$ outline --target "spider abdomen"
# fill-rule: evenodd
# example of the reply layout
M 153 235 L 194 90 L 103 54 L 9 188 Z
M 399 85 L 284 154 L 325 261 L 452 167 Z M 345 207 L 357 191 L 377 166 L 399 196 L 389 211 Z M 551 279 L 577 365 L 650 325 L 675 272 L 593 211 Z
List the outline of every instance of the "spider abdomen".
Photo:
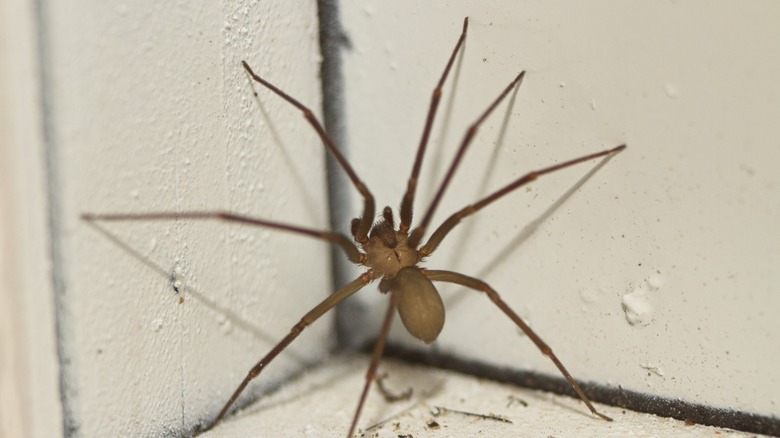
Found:
M 415 266 L 410 266 L 401 269 L 395 277 L 388 282 L 389 290 L 397 295 L 398 312 L 405 327 L 411 335 L 427 344 L 431 343 L 436 340 L 443 327 L 445 319 L 445 312 L 442 300 L 433 283 Z

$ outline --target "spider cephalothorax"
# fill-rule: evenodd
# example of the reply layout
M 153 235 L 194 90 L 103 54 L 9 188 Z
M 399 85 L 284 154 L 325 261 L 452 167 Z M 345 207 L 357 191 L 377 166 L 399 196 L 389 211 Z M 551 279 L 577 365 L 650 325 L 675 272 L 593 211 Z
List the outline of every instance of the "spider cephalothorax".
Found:
M 381 280 L 379 290 L 384 293 L 391 292 L 397 294 L 397 309 L 402 322 L 411 335 L 428 344 L 436 340 L 444 325 L 444 307 L 441 297 L 433 284 L 416 265 L 423 259 L 416 248 L 409 246 L 408 234 L 400 230 L 396 230 L 391 207 L 384 207 L 382 218 L 374 224 L 369 234 L 367 243 L 362 245 L 366 253 L 364 265 L 372 269 Z
M 376 273 L 377 278 L 392 279 L 403 268 L 415 265 L 420 262 L 421 258 L 416 248 L 409 246 L 408 235 L 400 230 L 396 230 L 390 206 L 384 208 L 382 217 L 372 227 L 367 240 L 363 243 L 357 242 L 365 252 L 365 260 L 362 264 L 372 269 Z M 355 219 L 354 224 L 359 219 Z

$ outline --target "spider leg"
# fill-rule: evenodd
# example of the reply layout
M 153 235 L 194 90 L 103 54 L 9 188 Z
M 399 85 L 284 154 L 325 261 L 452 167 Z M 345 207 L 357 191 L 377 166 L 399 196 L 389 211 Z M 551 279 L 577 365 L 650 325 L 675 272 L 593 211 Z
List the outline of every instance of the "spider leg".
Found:
M 283 223 L 275 222 L 222 211 L 196 211 L 192 212 L 120 214 L 82 214 L 81 219 L 88 221 L 123 221 L 191 219 L 196 220 L 213 220 L 242 223 L 249 225 L 269 228 L 303 235 L 324 240 L 339 246 L 343 249 L 350 261 L 357 264 L 363 263 L 365 257 L 347 237 L 340 233 L 311 229 Z
M 347 174 L 355 187 L 364 199 L 364 207 L 357 233 L 355 237 L 358 242 L 363 243 L 367 242 L 367 237 L 374 219 L 375 207 L 375 203 L 374 198 L 367 186 L 361 181 L 351 166 L 322 126 L 311 110 L 300 102 L 275 86 L 258 75 L 253 71 L 245 61 L 241 61 L 243 66 L 252 79 L 264 86 L 300 110 L 303 114 L 308 123 L 312 126 L 326 147 L 328 151 L 332 153 L 335 158 Z
M 490 300 L 510 318 L 532 341 L 537 346 L 541 352 L 551 360 L 581 399 L 593 414 L 607 421 L 613 421 L 611 418 L 597 411 L 589 399 L 548 345 L 512 310 L 493 288 L 483 281 L 466 275 L 455 272 L 442 270 L 429 270 L 422 272 L 432 281 L 439 281 L 453 283 L 486 293 Z
M 525 75 L 525 71 L 521 71 L 479 117 L 468 128 L 463 138 L 454 158 L 427 211 L 418 227 L 412 232 L 409 238 L 409 246 L 416 247 L 421 241 L 437 207 L 443 196 L 468 147 L 471 143 L 477 132 L 480 126 L 508 94 L 514 88 L 520 86 Z
M 407 190 L 403 198 L 400 209 L 401 224 L 399 230 L 406 235 L 411 225 L 413 213 L 413 206 L 418 179 L 423 159 L 442 93 L 442 88 L 456 57 L 466 38 L 468 26 L 468 17 L 465 17 L 461 34 L 455 46 L 437 85 L 433 92 L 422 135 L 418 148 L 411 175 L 408 181 Z
M 358 291 L 371 281 L 374 277 L 373 272 L 369 270 L 328 297 L 303 316 L 299 322 L 295 324 L 288 334 L 264 357 L 254 365 L 240 384 L 214 420 L 205 430 L 210 430 L 221 421 L 236 400 L 250 382 L 259 375 L 264 368 L 295 339 L 307 327 L 336 305 Z
M 428 241 L 421 247 L 420 252 L 421 256 L 425 257 L 433 253 L 449 232 L 464 218 L 471 215 L 500 198 L 529 183 L 541 176 L 547 174 L 593 159 L 604 156 L 608 159 L 615 154 L 625 149 L 626 145 L 621 145 L 614 148 L 591 154 L 528 173 L 490 195 L 475 203 L 464 208 L 450 216 L 443 224 L 436 229 Z
M 352 438 L 359 418 L 372 382 L 374 380 L 379 363 L 381 359 L 397 303 L 397 298 L 395 292 L 390 292 L 390 302 L 381 329 L 379 336 L 375 345 L 370 365 L 366 373 L 364 386 L 348 433 L 346 438 Z

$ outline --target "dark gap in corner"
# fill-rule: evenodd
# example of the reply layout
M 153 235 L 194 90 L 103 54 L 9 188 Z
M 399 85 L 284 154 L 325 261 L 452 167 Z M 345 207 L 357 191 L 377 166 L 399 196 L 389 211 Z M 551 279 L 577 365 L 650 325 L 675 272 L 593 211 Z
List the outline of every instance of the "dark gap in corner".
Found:
M 40 129 L 42 134 L 46 180 L 47 226 L 50 234 L 48 248 L 51 265 L 48 271 L 53 290 L 57 356 L 59 365 L 58 378 L 62 418 L 62 436 L 68 438 L 79 434 L 80 424 L 74 412 L 74 403 L 78 390 L 74 384 L 72 361 L 72 350 L 66 341 L 72 329 L 72 322 L 68 316 L 72 314 L 66 299 L 67 281 L 63 266 L 63 218 L 61 200 L 63 187 L 60 166 L 61 157 L 52 102 L 54 83 L 52 76 L 53 56 L 51 22 L 51 2 L 47 0 L 37 0 L 32 2 L 37 38 L 37 52 L 40 77 L 38 81 L 39 95 L 39 104 L 42 112 Z
M 577 381 L 592 401 L 636 411 L 704 425 L 731 429 L 739 431 L 776 436 L 780 436 L 780 419 L 746 412 L 723 409 L 661 397 L 596 383 Z M 578 398 L 565 379 L 544 374 L 501 367 L 463 358 L 414 350 L 389 343 L 383 355 L 411 363 L 424 365 L 533 389 L 537 389 Z M 373 342 L 364 347 L 364 351 L 370 351 L 373 346 Z
M 323 100 L 323 124 L 325 130 L 340 150 L 348 157 L 347 127 L 345 83 L 343 68 L 343 53 L 351 49 L 351 43 L 342 25 L 340 13 L 340 2 L 336 0 L 318 0 L 318 13 L 320 46 L 322 61 L 320 70 Z M 352 202 L 355 192 L 352 184 L 341 167 L 330 153 L 326 153 L 326 166 L 330 229 L 337 232 L 346 232 L 352 218 L 350 214 Z M 349 300 L 339 304 L 336 310 L 336 329 L 337 347 L 341 349 L 358 349 L 364 340 L 355 338 L 354 333 L 362 333 L 358 328 L 362 321 L 359 315 L 363 314 L 360 303 L 354 300 Z M 331 293 L 339 289 L 352 280 L 353 270 L 350 263 L 345 259 L 343 251 L 337 245 L 331 245 L 330 259 L 332 276 Z

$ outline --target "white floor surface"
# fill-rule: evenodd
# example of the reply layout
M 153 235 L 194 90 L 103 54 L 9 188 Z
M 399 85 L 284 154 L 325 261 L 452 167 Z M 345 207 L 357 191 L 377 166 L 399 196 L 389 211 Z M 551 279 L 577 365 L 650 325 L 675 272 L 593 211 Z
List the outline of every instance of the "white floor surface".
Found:
M 699 425 L 688 425 L 684 422 L 597 404 L 597 409 L 616 420 L 610 423 L 593 417 L 579 400 L 539 391 L 530 390 L 442 370 L 411 365 L 393 360 L 384 360 L 379 371 L 387 374 L 385 384 L 388 391 L 402 393 L 410 388 L 414 391 L 410 400 L 388 403 L 373 384 L 358 425 L 357 437 L 467 437 L 476 436 L 499 437 L 647 437 L 670 436 L 699 437 L 746 437 L 755 435 Z M 318 437 L 346 435 L 362 386 L 369 359 L 363 356 L 337 356 L 316 370 L 310 371 L 226 421 L 202 437 Z

